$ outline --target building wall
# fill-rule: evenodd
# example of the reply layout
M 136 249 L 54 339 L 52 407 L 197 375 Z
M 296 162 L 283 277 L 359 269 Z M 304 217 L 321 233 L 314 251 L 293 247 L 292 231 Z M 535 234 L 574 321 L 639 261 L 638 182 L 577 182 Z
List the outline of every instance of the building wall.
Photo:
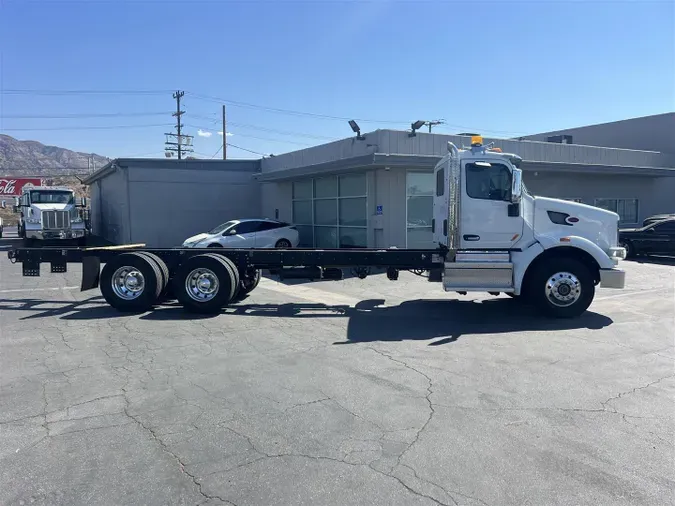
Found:
M 276 219 L 286 222 L 292 222 L 292 183 L 287 181 L 276 183 L 261 183 L 261 216 L 265 218 Z M 278 217 L 275 215 L 278 209 Z
M 670 198 L 670 205 L 667 204 L 666 191 L 671 191 L 670 195 L 675 194 L 675 178 L 659 178 L 635 176 L 627 176 L 588 174 L 578 174 L 570 175 L 557 173 L 529 171 L 524 172 L 524 180 L 528 189 L 536 195 L 558 198 L 581 199 L 584 204 L 595 205 L 595 198 L 624 199 L 638 199 L 638 224 L 650 215 L 669 212 L 675 212 L 675 199 Z M 659 188 L 665 186 L 665 190 Z
M 92 232 L 116 244 L 129 243 L 131 239 L 129 226 L 130 220 L 130 213 L 127 187 L 126 170 L 119 168 L 105 177 L 95 182 L 95 186 L 91 196 L 92 220 Z
M 362 141 L 351 138 L 276 156 L 262 159 L 261 164 L 262 174 L 297 167 L 316 165 L 374 153 L 444 156 L 447 152 L 447 142 L 452 142 L 459 147 L 470 145 L 470 137 L 455 135 L 432 134 L 419 132 L 411 138 L 406 131 L 384 130 L 366 133 L 366 139 Z M 637 167 L 675 167 L 675 156 L 658 152 L 610 148 L 591 145 L 559 144 L 536 140 L 528 140 L 496 139 L 485 137 L 484 143 L 492 143 L 504 151 L 517 154 L 525 160 L 575 164 L 611 165 Z
M 128 170 L 129 178 L 129 200 L 132 214 L 131 241 L 145 243 L 150 247 L 167 247 L 178 246 L 188 237 L 208 230 L 231 219 L 257 217 L 261 212 L 260 186 L 253 178 L 253 172 L 244 167 L 233 166 L 232 170 L 201 168 L 182 169 L 178 168 L 151 168 L 130 166 Z M 179 194 L 182 198 L 176 199 Z
M 521 138 L 526 140 L 547 141 L 548 137 L 556 135 L 572 135 L 572 143 L 594 146 L 600 146 L 625 149 L 654 151 L 675 154 L 675 112 L 600 124 L 543 133 Z

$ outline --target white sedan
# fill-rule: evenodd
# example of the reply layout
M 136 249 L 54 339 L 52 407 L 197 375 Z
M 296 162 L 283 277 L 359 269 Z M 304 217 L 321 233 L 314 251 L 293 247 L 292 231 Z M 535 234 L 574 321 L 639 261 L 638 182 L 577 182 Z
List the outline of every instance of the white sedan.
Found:
M 209 232 L 196 235 L 185 240 L 182 246 L 188 248 L 222 247 L 227 248 L 287 248 L 296 247 L 299 242 L 299 233 L 295 227 L 287 223 L 266 219 L 247 219 L 229 221 L 220 225 Z

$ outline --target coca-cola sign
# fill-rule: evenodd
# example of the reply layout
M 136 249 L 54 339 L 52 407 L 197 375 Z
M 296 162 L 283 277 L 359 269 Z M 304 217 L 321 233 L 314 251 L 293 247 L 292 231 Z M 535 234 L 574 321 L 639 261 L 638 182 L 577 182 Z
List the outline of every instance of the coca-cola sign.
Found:
M 0 178 L 0 196 L 20 196 L 24 187 L 41 186 L 43 183 L 42 179 L 38 178 Z

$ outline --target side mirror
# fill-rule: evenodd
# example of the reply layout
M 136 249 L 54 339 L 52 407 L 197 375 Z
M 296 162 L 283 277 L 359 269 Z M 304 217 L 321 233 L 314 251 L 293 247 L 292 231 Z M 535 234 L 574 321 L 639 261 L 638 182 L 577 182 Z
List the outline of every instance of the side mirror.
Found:
M 230 229 L 227 233 L 227 235 L 236 235 L 237 233 L 236 229 Z
M 76 205 L 79 207 L 87 207 L 87 198 L 85 197 L 81 197 L 83 198 L 79 199 L 79 203 Z
M 14 206 L 16 207 L 20 207 L 21 205 L 20 199 L 19 197 L 15 197 L 14 200 Z
M 6 201 L 4 200 L 3 199 L 0 205 L 2 209 L 6 209 Z
M 522 170 L 515 168 L 514 167 L 512 175 L 511 201 L 513 203 L 520 203 L 522 196 Z

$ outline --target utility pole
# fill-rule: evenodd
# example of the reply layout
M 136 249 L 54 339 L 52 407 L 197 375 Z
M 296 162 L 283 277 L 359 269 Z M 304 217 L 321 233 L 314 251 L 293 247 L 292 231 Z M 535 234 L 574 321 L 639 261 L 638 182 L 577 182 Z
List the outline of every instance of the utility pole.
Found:
M 225 118 L 225 107 L 223 104 L 223 160 L 227 160 L 227 134 Z
M 430 134 L 432 131 L 432 126 L 440 125 L 445 123 L 445 121 L 443 120 L 433 120 L 432 121 L 428 121 L 424 122 L 428 125 L 428 130 Z
M 181 109 L 181 98 L 185 95 L 184 91 L 177 90 L 173 95 L 173 97 L 176 101 L 176 112 L 171 115 L 176 117 L 176 124 L 177 134 L 166 133 L 167 139 L 165 143 L 166 147 L 165 149 L 167 157 L 171 157 L 173 152 L 177 152 L 177 156 L 178 160 L 181 160 L 184 153 L 193 153 L 192 144 L 193 137 L 188 135 L 182 135 L 182 129 L 181 116 L 186 112 Z M 175 137 L 175 143 L 173 141 Z
M 181 117 L 184 112 L 180 108 L 180 100 L 184 95 L 184 91 L 178 91 L 173 94 L 173 97 L 176 101 L 177 107 L 177 111 L 172 115 L 176 117 L 177 123 L 178 147 L 177 156 L 180 161 L 182 157 L 181 134 Z

